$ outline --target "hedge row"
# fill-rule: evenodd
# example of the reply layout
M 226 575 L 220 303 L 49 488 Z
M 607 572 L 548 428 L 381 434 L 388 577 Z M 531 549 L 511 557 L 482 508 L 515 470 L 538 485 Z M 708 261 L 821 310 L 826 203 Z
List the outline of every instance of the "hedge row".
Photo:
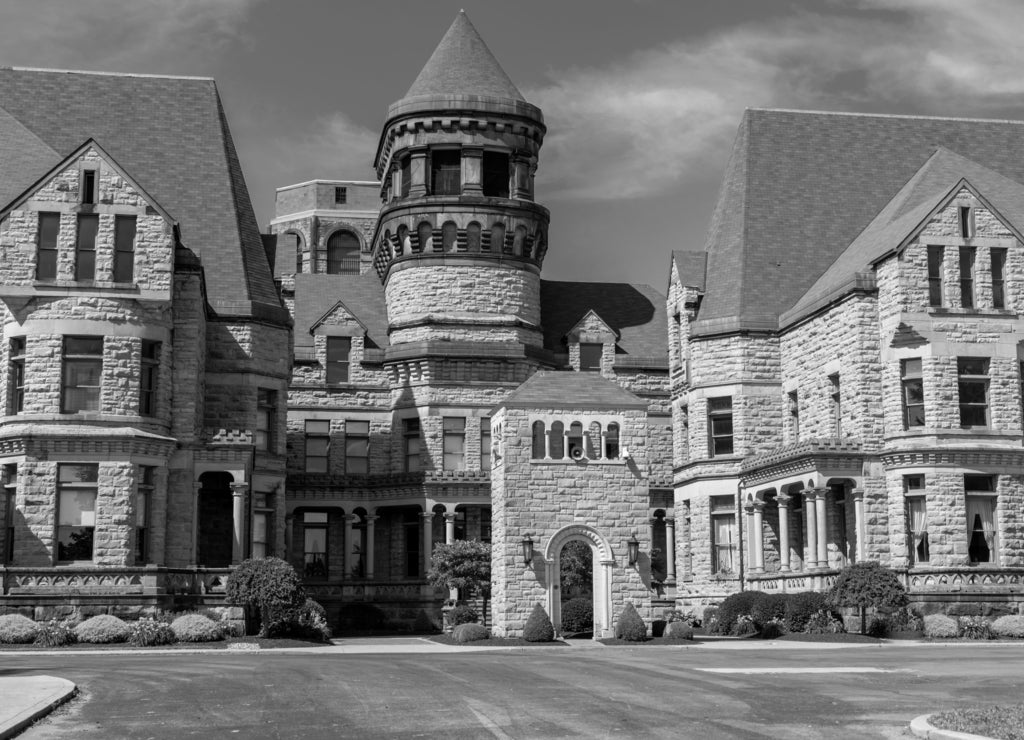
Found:
M 111 615 L 100 615 L 89 618 L 79 623 L 54 619 L 39 623 L 19 614 L 0 615 L 0 644 L 25 644 L 32 643 L 53 647 L 77 643 L 96 644 L 128 643 L 139 646 L 163 645 L 178 642 L 204 642 L 221 640 L 231 635 L 231 626 L 197 613 L 186 613 L 169 620 L 165 614 L 161 620 L 146 618 L 130 622 Z
M 825 625 L 831 631 L 832 624 L 827 617 L 838 618 L 831 610 L 825 594 L 816 592 L 804 592 L 792 594 L 771 594 L 758 591 L 744 591 L 729 596 L 717 607 L 711 607 L 705 611 L 704 625 L 713 634 L 734 635 L 749 634 L 770 629 L 777 631 L 800 632 L 807 631 L 809 621 L 816 630 Z

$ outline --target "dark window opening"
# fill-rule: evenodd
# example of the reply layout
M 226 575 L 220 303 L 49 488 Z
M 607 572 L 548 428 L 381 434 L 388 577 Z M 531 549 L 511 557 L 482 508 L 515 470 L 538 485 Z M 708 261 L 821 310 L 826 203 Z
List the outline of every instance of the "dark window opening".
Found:
M 141 350 L 140 383 L 140 392 L 139 413 L 143 416 L 154 416 L 157 412 L 157 394 L 159 370 L 160 349 L 161 345 L 159 342 L 143 340 Z
M 351 347 L 351 337 L 327 337 L 326 346 L 326 384 L 333 385 L 347 383 L 349 378 Z
M 96 170 L 84 170 L 82 176 L 81 204 L 87 205 L 96 203 Z
M 407 156 L 401 159 L 400 164 L 400 197 L 404 198 L 409 196 L 411 181 L 411 157 Z
M 461 191 L 461 152 L 457 150 L 433 150 L 431 154 L 431 195 L 459 195 Z
M 274 452 L 276 437 L 277 409 L 277 392 L 269 389 L 259 388 L 257 396 L 257 417 L 255 441 L 256 450 Z
M 992 283 L 992 293 L 993 307 L 1001 309 L 1006 307 L 1005 280 L 1004 274 L 1007 257 L 1007 250 L 1004 248 L 992 248 L 990 251 Z
M 925 415 L 923 389 L 922 360 L 920 358 L 901 360 L 901 375 L 904 429 L 915 427 L 924 426 L 925 422 Z
M 943 278 L 942 274 L 943 270 L 943 265 L 944 247 L 940 245 L 929 245 L 927 249 L 928 282 L 929 288 L 929 306 L 936 307 L 943 305 Z
M 100 410 L 100 390 L 102 371 L 103 337 L 65 337 L 63 341 L 63 353 L 61 413 L 95 412 Z
M 988 415 L 989 362 L 988 358 L 969 357 L 962 357 L 957 359 L 960 420 L 962 427 L 980 427 L 987 426 L 989 422 Z
M 509 156 L 503 153 L 484 151 L 482 159 L 482 187 L 484 196 L 509 198 Z
M 580 353 L 580 371 L 592 371 L 601 369 L 601 361 L 603 350 L 603 345 L 599 343 L 580 343 L 579 347 Z
M 342 205 L 347 203 L 347 187 L 335 187 L 335 204 Z
M 95 276 L 96 241 L 99 219 L 97 215 L 85 214 L 78 214 L 78 228 L 75 257 L 75 280 L 80 281 L 94 280 Z
M 420 433 L 420 421 L 418 418 L 404 419 L 403 436 L 404 446 L 405 468 L 406 472 L 414 472 L 421 469 L 420 452 L 422 443 Z
M 153 497 L 155 474 L 155 466 L 140 466 L 140 474 L 135 501 L 135 558 L 136 564 L 145 564 L 149 561 L 148 540 L 150 503 Z
M 11 394 L 10 413 L 15 414 L 21 413 L 24 409 L 26 337 L 16 337 L 11 339 L 9 344 L 10 358 L 10 376 Z
M 369 473 L 369 421 L 347 420 L 345 424 L 345 473 L 349 475 L 364 475 Z
M 114 282 L 131 283 L 134 279 L 134 252 L 136 233 L 136 216 L 115 216 Z
M 52 281 L 56 279 L 57 273 L 58 249 L 58 238 L 60 227 L 60 213 L 39 213 L 39 220 L 36 278 L 41 281 Z
M 974 237 L 974 212 L 972 208 L 967 206 L 961 206 L 959 209 L 959 218 L 960 236 L 966 239 Z
M 732 455 L 734 451 L 733 438 L 733 428 L 732 401 L 731 397 L 708 398 L 709 451 L 711 457 L 726 455 Z
M 303 574 L 306 579 L 326 579 L 328 575 L 328 528 L 329 516 L 327 512 L 304 512 L 303 517 Z
M 358 238 L 352 233 L 348 231 L 340 231 L 331 235 L 327 244 L 327 274 L 358 273 L 360 260 L 360 246 Z
M 57 538 L 58 561 L 64 562 L 92 560 L 96 514 L 95 510 L 98 476 L 98 464 L 59 464 L 58 468 L 57 491 L 58 519 Z
M 310 473 L 329 473 L 330 421 L 322 420 L 306 420 L 305 425 L 305 472 Z
M 961 294 L 961 306 L 964 308 L 974 308 L 974 277 L 975 255 L 976 251 L 974 247 L 959 247 L 959 262 Z

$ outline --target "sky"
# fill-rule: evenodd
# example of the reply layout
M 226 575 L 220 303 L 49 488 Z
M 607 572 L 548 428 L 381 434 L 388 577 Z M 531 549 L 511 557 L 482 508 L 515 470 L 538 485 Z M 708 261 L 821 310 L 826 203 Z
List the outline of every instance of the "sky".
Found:
M 0 65 L 215 77 L 222 97 L 259 222 L 265 228 L 274 214 L 274 188 L 311 179 L 375 179 L 371 162 L 388 105 L 403 96 L 461 8 L 526 98 L 543 109 L 548 129 L 537 174 L 537 200 L 551 210 L 550 245 L 543 272 L 547 279 L 640 282 L 665 291 L 671 249 L 701 249 L 732 142 L 744 109 L 760 107 L 1024 120 L 1024 46 L 1018 39 L 1024 24 L 1024 4 L 1016 0 L 609 0 L 289 0 L 0 0 Z

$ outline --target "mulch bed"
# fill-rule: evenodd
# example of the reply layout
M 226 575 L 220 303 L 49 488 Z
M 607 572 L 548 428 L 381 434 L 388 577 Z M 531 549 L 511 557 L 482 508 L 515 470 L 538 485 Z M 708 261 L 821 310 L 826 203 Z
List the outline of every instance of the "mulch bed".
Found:
M 449 634 L 429 635 L 427 638 L 440 644 L 449 645 L 484 647 L 524 647 L 569 646 L 566 642 L 557 639 L 550 642 L 529 642 L 522 638 L 507 638 L 491 637 L 466 643 L 459 643 Z

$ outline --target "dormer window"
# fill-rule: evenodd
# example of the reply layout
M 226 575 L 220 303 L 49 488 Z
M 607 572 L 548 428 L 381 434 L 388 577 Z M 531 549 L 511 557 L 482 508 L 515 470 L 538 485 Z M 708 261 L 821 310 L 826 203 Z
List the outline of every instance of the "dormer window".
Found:
M 600 371 L 601 367 L 601 361 L 603 350 L 603 345 L 599 343 L 580 343 L 580 371 Z
M 95 170 L 84 170 L 82 174 L 81 189 L 81 203 L 84 205 L 96 204 L 96 185 L 97 179 Z

